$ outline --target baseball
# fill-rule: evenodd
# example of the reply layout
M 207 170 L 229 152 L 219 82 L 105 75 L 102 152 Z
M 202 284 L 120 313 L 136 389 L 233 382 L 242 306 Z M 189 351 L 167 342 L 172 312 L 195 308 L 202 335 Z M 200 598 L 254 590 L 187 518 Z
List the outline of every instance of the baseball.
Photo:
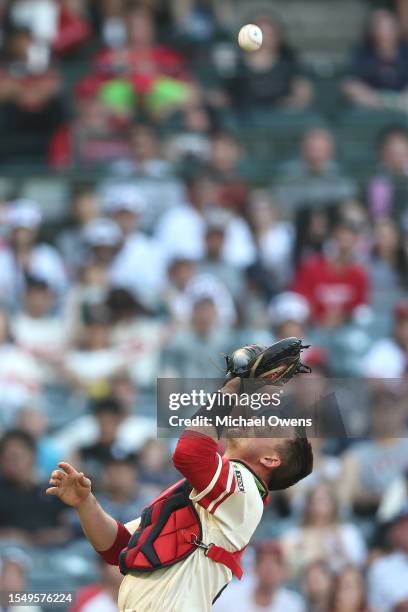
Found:
M 261 47 L 263 38 L 262 31 L 257 25 L 251 24 L 247 24 L 241 28 L 238 37 L 238 41 L 239 45 L 243 50 L 251 52 L 258 50 Z

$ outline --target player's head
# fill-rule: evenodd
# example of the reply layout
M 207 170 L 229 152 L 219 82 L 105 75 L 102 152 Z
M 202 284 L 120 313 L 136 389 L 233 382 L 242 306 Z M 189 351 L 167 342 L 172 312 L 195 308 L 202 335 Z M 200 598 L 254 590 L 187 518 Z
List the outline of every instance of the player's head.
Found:
M 269 490 L 283 490 L 295 484 L 310 474 L 313 468 L 313 452 L 309 440 L 303 435 L 295 435 L 285 438 L 232 438 L 228 440 L 228 455 L 232 458 L 243 459 L 266 483 Z

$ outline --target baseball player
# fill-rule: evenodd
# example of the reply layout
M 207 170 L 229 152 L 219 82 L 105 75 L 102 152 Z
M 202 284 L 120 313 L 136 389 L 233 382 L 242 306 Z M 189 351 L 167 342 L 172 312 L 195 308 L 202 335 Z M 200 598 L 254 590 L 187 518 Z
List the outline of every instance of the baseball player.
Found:
M 313 461 L 311 446 L 306 437 L 276 438 L 239 438 L 227 439 L 225 454 L 221 456 L 217 442 L 221 432 L 215 428 L 188 427 L 180 438 L 173 456 L 174 465 L 184 477 L 159 495 L 135 520 L 123 525 L 107 514 L 98 503 L 91 491 L 91 481 L 64 461 L 52 474 L 47 494 L 56 496 L 77 511 L 84 533 L 94 548 L 108 564 L 118 565 L 125 576 L 120 588 L 118 602 L 120 612 L 207 612 L 234 575 L 241 579 L 240 559 L 259 522 L 268 499 L 268 491 L 285 489 L 311 473 Z M 242 378 L 262 378 L 275 384 L 287 382 L 296 373 L 310 371 L 299 361 L 303 343 L 296 338 L 287 338 L 268 348 L 252 345 L 239 349 L 227 358 L 227 376 L 221 394 L 240 394 Z M 227 415 L 232 409 L 228 402 L 219 411 Z

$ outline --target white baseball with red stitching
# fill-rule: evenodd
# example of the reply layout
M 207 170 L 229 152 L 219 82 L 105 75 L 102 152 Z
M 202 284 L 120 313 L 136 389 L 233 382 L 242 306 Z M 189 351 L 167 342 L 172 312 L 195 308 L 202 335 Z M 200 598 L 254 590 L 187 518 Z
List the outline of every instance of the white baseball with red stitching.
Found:
M 262 44 L 263 37 L 261 29 L 257 25 L 251 24 L 247 24 L 241 28 L 238 37 L 238 41 L 239 45 L 243 50 L 251 52 L 258 50 Z

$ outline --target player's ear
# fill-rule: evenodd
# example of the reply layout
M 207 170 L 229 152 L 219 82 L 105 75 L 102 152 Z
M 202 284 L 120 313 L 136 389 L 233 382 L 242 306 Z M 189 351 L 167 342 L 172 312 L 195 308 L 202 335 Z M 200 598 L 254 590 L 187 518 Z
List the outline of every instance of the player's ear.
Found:
M 261 464 L 268 469 L 277 468 L 281 465 L 281 460 L 278 454 L 273 453 L 267 456 L 263 456 L 259 459 Z

